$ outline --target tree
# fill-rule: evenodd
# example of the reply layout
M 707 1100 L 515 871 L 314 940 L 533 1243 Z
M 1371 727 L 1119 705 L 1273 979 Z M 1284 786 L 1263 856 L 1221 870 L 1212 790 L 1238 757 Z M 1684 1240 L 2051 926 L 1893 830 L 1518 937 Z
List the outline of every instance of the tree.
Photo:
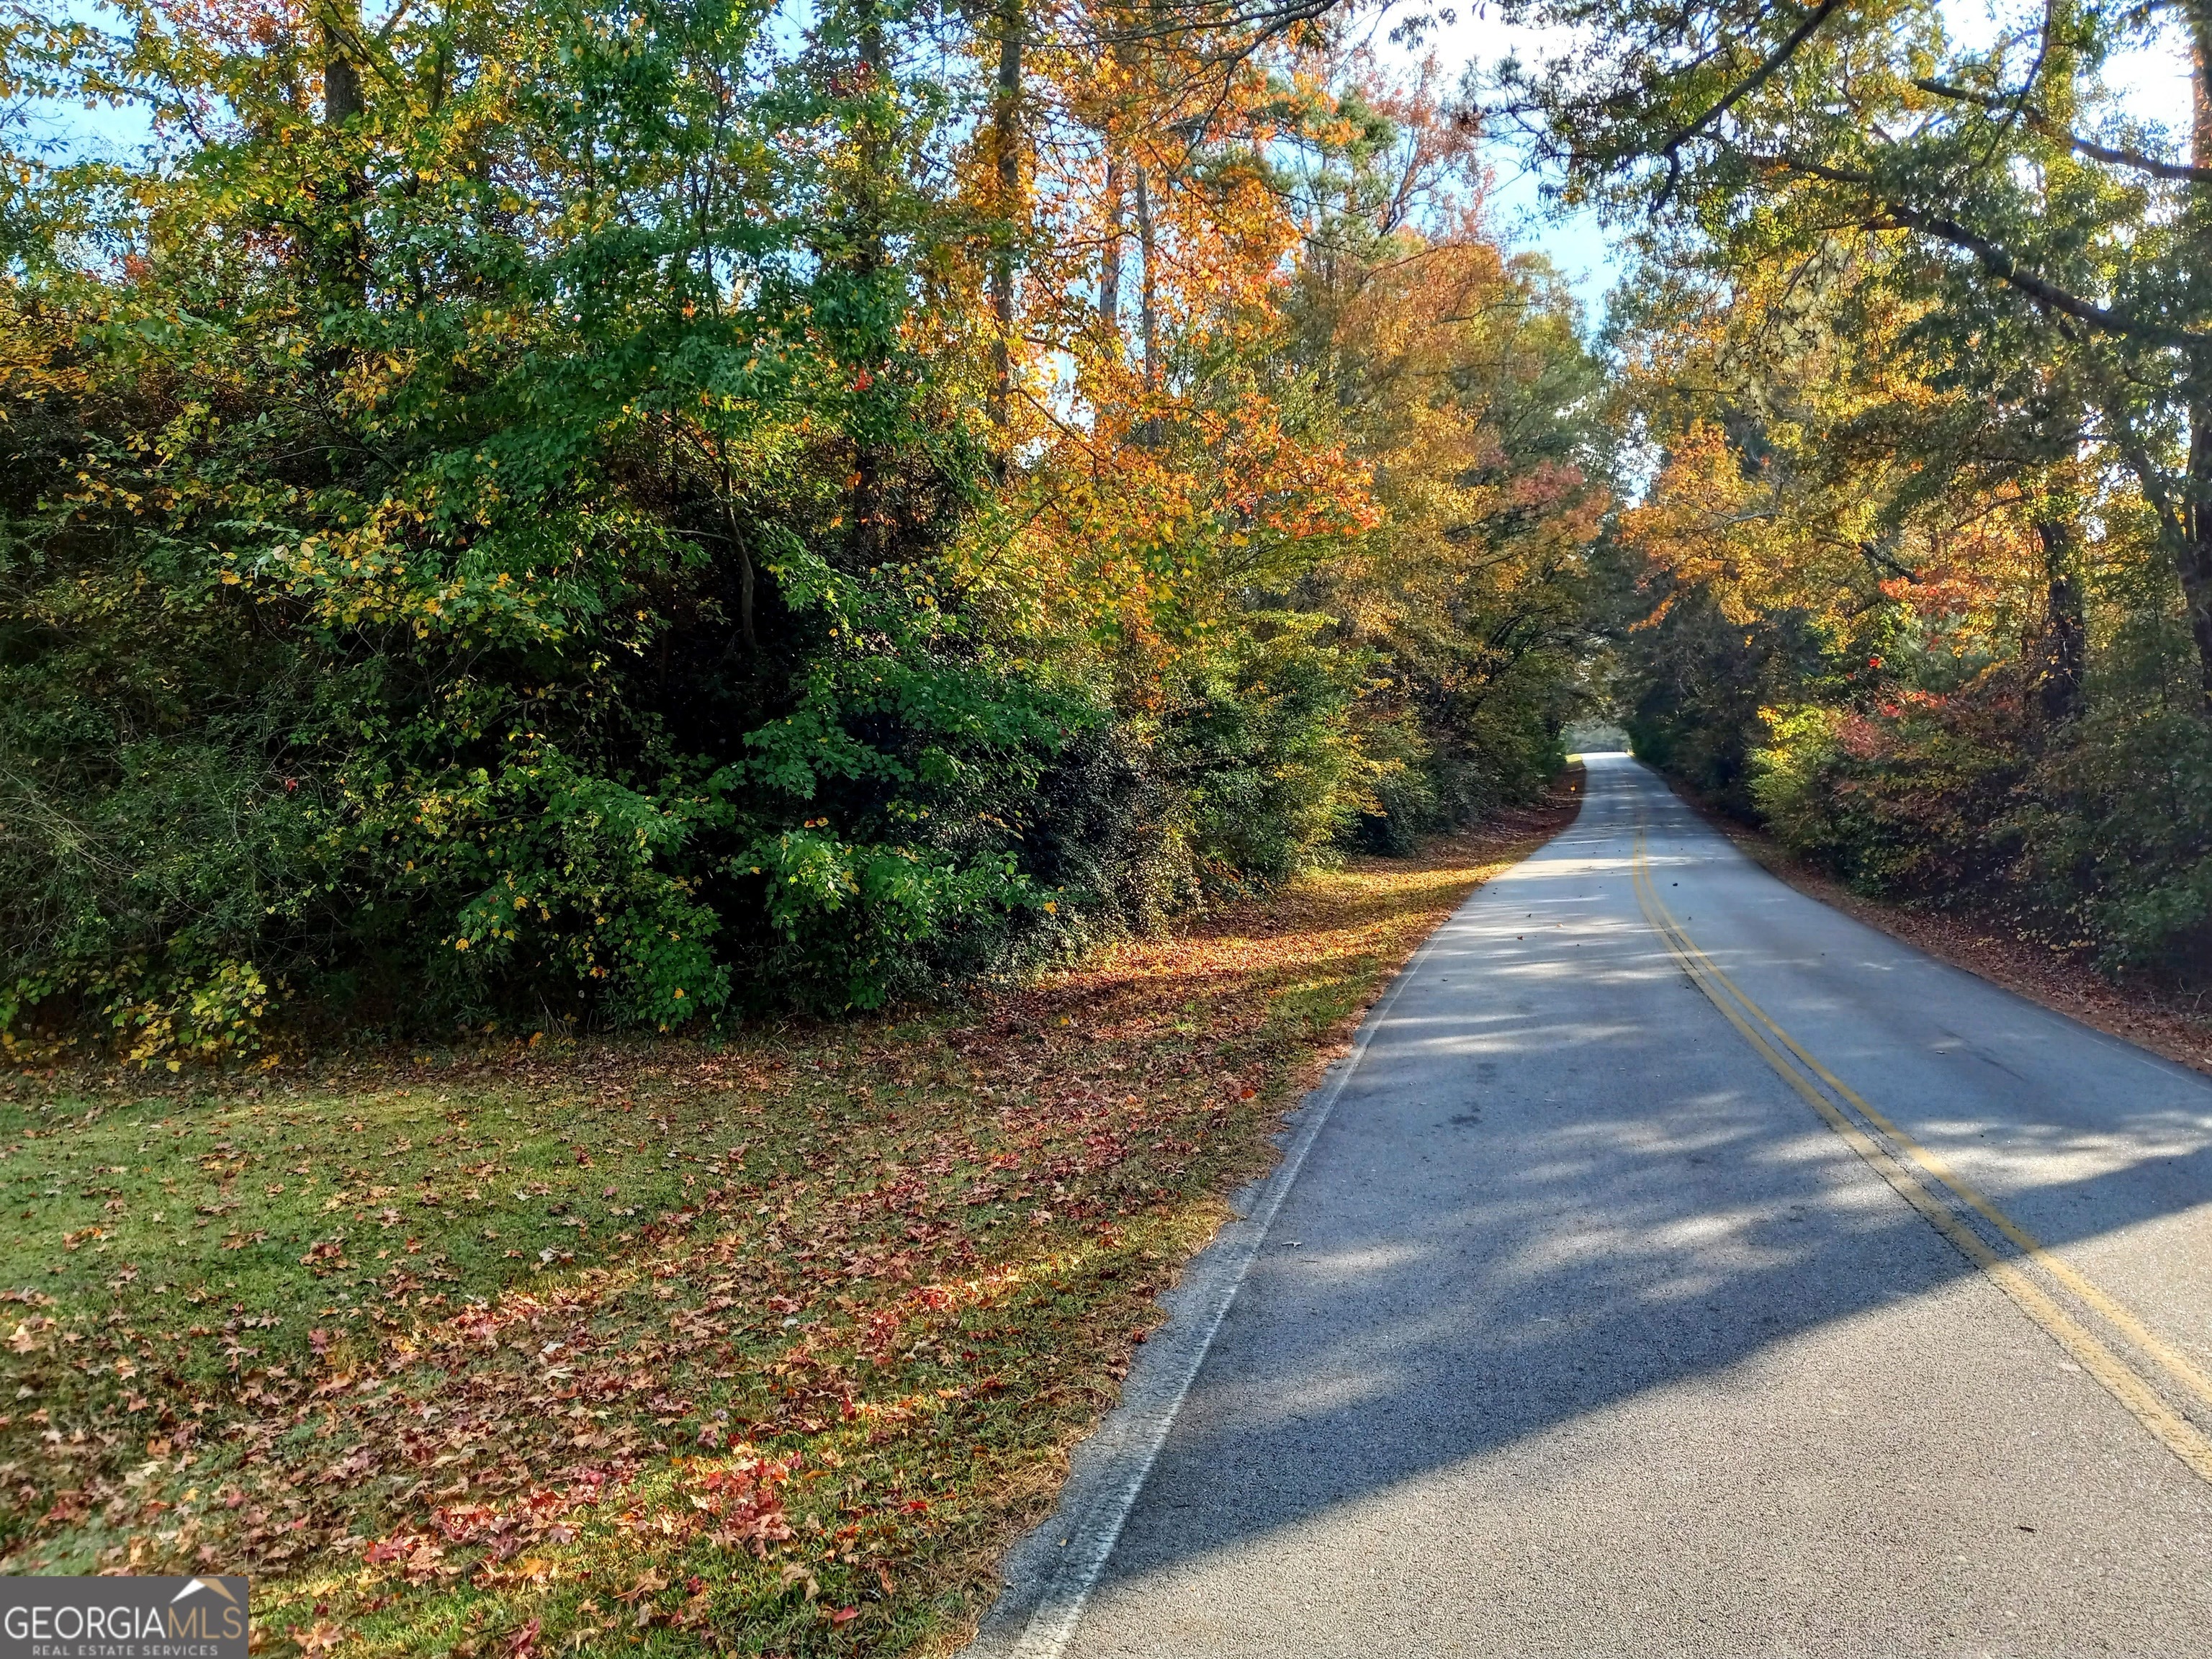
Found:
M 21 145 L 7 156 L 0 490 L 0 1036 L 62 1042 L 103 1024 L 142 1059 L 250 1048 L 270 1010 L 402 1024 L 571 1018 L 665 1028 L 775 1001 L 863 1007 L 1148 915 L 1197 884 L 1283 878 L 1328 852 L 1407 767 L 1485 683 L 1515 735 L 1463 757 L 1489 796 L 1525 789 L 1549 764 L 1567 657 L 1559 598 L 1591 517 L 1578 482 L 1465 416 L 1508 385 L 1461 361 L 1475 335 L 1334 401 L 1322 388 L 1330 352 L 1406 356 L 1390 308 L 1520 286 L 1531 328 L 1481 337 L 1512 363 L 1571 364 L 1572 322 L 1462 225 L 1417 283 L 1389 237 L 1359 254 L 1378 274 L 1334 346 L 1299 319 L 1304 269 L 1339 257 L 1285 160 L 1416 135 L 1434 157 L 1466 149 L 1434 104 L 1355 118 L 1310 15 L 837 0 L 794 33 L 764 8 L 450 5 L 432 11 L 128 3 L 112 27 L 15 13 L 5 40 L 6 93 L 137 102 L 155 123 L 145 158 L 57 163 Z M 1534 568 L 1514 629 L 1493 640 L 1488 597 L 1443 617 L 1356 597 L 1428 508 L 1375 489 L 1373 466 L 1418 452 L 1444 473 L 1477 456 L 1497 476 L 1439 486 L 1438 502 L 1526 501 L 1529 524 L 1464 540 L 1511 550 L 1468 593 Z M 1403 644 L 1461 689 L 1412 724 L 1384 708 L 1376 670 Z M 1540 395 L 1517 404 L 1533 433 L 1563 409 Z
M 2165 9 L 2052 3 L 1979 49 L 1958 46 L 1932 3 L 1774 5 L 1758 0 L 1680 9 L 1630 0 L 1511 5 L 1508 15 L 1571 26 L 1582 45 L 1540 67 L 1508 66 L 1505 96 L 1542 155 L 1562 168 L 1567 198 L 1600 201 L 1623 223 L 1646 213 L 1705 240 L 1738 265 L 1817 261 L 1841 239 L 1869 238 L 1909 252 L 1936 306 L 1922 328 L 1949 333 L 1958 362 L 1978 357 L 2008 375 L 2032 363 L 2059 367 L 2095 416 L 2084 436 L 2131 471 L 2154 520 L 2190 616 L 2208 709 L 2212 702 L 2212 225 L 2208 218 L 2206 21 L 2201 8 L 2182 11 L 2180 33 L 2198 85 L 2192 151 L 2127 116 L 2099 77 L 2103 64 L 2126 46 L 2172 41 Z

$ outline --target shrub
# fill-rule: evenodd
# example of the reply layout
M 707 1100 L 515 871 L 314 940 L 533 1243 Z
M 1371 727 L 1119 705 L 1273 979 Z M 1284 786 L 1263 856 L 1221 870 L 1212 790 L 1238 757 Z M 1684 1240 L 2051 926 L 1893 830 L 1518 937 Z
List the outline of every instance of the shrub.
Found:
M 2212 725 L 2191 711 L 2125 704 L 2099 708 L 2070 726 L 2039 761 L 2027 783 L 2025 799 L 2003 826 L 2020 848 L 2018 875 L 2041 904 L 2069 921 L 2074 940 L 2093 945 L 2105 967 L 2151 969 L 2199 982 L 2212 975 Z
M 1323 617 L 1278 616 L 1267 633 L 1239 639 L 1219 659 L 1193 673 L 1156 744 L 1164 774 L 1183 794 L 1182 825 L 1195 862 L 1206 878 L 1216 882 L 1279 881 L 1322 860 L 1358 816 L 1376 805 L 1370 791 L 1379 766 L 1361 750 L 1350 717 L 1370 671 L 1364 654 L 1315 642 Z

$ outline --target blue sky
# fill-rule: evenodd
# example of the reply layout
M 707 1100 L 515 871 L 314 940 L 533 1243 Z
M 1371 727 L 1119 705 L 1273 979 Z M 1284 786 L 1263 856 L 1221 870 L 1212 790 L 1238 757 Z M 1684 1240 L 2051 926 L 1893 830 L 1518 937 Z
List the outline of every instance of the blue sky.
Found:
M 1591 213 L 1564 215 L 1546 211 L 1540 200 L 1540 181 L 1514 149 L 1500 143 L 1490 156 L 1496 179 L 1492 203 L 1496 232 L 1512 246 L 1540 248 L 1569 278 L 1595 322 L 1601 314 L 1605 295 L 1620 272 L 1605 232 Z M 2108 67 L 2106 78 L 2136 118 L 2160 123 L 2177 134 L 2186 131 L 2190 93 L 2187 59 L 2177 38 L 2116 59 Z M 1480 0 L 1464 0 L 1456 22 L 1432 35 L 1429 47 L 1453 78 L 1470 62 L 1489 68 L 1511 52 L 1526 61 L 1538 61 L 1564 37 L 1556 32 L 1508 27 L 1483 14 Z M 1968 46 L 1982 43 L 2021 16 L 2027 0 L 1952 0 L 1943 7 L 1952 38 Z
M 1545 251 L 1572 283 L 1594 321 L 1601 315 L 1605 295 L 1620 272 L 1603 229 L 1590 213 L 1564 215 L 1547 210 L 1540 201 L 1540 180 L 1515 151 L 1500 143 L 1491 157 L 1496 179 L 1492 204 L 1496 232 L 1511 246 Z M 2190 101 L 2186 58 L 2177 40 L 2171 39 L 2113 62 L 2106 76 L 2138 118 L 2161 123 L 2177 133 L 2185 131 Z M 1456 21 L 1432 35 L 1428 46 L 1453 80 L 1470 63 L 1487 68 L 1516 52 L 1526 61 L 1539 60 L 1563 38 L 1558 32 L 1508 27 L 1488 16 L 1480 0 L 1462 0 Z M 36 118 L 46 135 L 71 141 L 71 146 L 108 144 L 124 148 L 143 141 L 148 126 L 137 110 L 59 109 L 49 105 Z M 1943 9 L 1954 38 L 1968 46 L 1984 41 L 2040 0 L 1949 0 Z M 1403 8 L 1391 5 L 1370 14 L 1377 46 L 1386 57 L 1404 58 L 1379 38 Z M 70 0 L 70 10 L 95 12 L 97 0 Z M 371 0 L 364 9 L 374 16 L 383 6 Z

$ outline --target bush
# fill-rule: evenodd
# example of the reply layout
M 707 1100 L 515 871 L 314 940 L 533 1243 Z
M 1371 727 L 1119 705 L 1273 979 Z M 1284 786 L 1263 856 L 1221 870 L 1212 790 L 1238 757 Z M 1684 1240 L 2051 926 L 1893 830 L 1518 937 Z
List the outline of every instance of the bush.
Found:
M 1277 615 L 1265 634 L 1239 639 L 1220 659 L 1194 673 L 1162 729 L 1156 748 L 1164 775 L 1182 794 L 1182 827 L 1201 877 L 1216 884 L 1280 880 L 1324 859 L 1351 823 L 1375 805 L 1370 791 L 1379 768 L 1363 750 L 1352 729 L 1352 712 L 1370 672 L 1365 655 L 1316 643 L 1323 617 Z
M 1867 890 L 1941 896 L 1984 884 L 1999 874 L 2007 860 L 2004 845 L 1989 833 L 2009 807 L 2033 744 L 2016 684 L 2008 675 L 1991 675 L 1952 696 L 1901 691 L 1867 712 L 1814 705 L 1762 712 L 1766 741 L 1750 753 L 1748 793 L 1765 824 L 1786 848 Z
M 1449 826 L 1451 817 L 1441 778 L 1439 757 L 1411 720 L 1400 719 L 1373 722 L 1361 730 L 1360 743 L 1376 771 L 1370 790 L 1372 805 L 1361 812 L 1351 830 L 1350 840 L 1364 851 L 1389 855 L 1403 855 L 1412 851 L 1424 835 Z
M 2020 848 L 2017 875 L 2042 906 L 2069 922 L 2073 942 L 2091 945 L 2106 967 L 2151 969 L 2199 983 L 2212 976 L 2212 725 L 2196 714 L 2167 708 L 2101 708 L 2070 726 L 2039 760 L 2027 782 L 2025 799 L 2003 825 Z
M 1998 672 L 1947 697 L 1910 693 L 1870 714 L 1810 705 L 1768 713 L 1765 744 L 1753 752 L 1752 795 L 1769 829 L 1786 848 L 1867 890 L 1947 899 L 1965 896 L 2012 915 L 2015 925 L 2060 948 L 2091 949 L 2103 968 L 2145 969 L 2197 981 L 2212 973 L 2212 726 L 2195 714 L 2117 698 L 2052 731 L 2038 726 L 2015 682 Z

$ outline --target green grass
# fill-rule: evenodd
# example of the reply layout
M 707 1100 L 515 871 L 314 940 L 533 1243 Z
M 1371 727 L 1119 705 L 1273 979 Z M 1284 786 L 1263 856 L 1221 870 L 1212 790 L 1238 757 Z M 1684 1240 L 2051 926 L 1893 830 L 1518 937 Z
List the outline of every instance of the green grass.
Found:
M 1109 1404 L 1162 1286 L 1219 1222 L 1223 1194 L 1266 1166 L 1276 1119 L 1397 963 L 1486 869 L 1537 836 L 1528 825 L 1513 841 L 1447 847 L 1425 860 L 1362 866 L 1219 914 L 1178 937 L 1120 946 L 1041 985 L 925 1015 L 753 1033 L 728 1045 L 512 1046 L 333 1060 L 199 1084 L 113 1072 L 14 1078 L 0 1103 L 0 1171 L 14 1214 L 0 1244 L 8 1346 L 0 1351 L 0 1571 L 246 1571 L 264 1650 L 523 1657 L 537 1651 L 896 1653 L 956 1643 L 991 1595 L 991 1562 L 1051 1501 L 1068 1447 Z
M 459 1288 L 506 1285 L 549 1262 L 599 1259 L 646 1218 L 684 1204 L 685 1172 L 663 1126 L 615 1103 L 498 1088 L 390 1085 L 337 1094 L 274 1081 L 238 1095 L 123 1099 L 79 1112 L 77 1100 L 0 1103 L 0 1173 L 13 1212 L 3 1260 L 10 1279 L 70 1308 L 104 1358 L 91 1373 L 54 1363 L 37 1380 L 52 1405 L 125 1399 L 134 1391 L 117 1366 L 142 1364 L 182 1384 L 213 1383 L 234 1370 L 236 1358 L 307 1349 L 312 1330 L 335 1342 L 372 1340 L 408 1311 L 448 1303 Z M 727 1114 L 687 1121 L 687 1136 L 721 1133 Z

